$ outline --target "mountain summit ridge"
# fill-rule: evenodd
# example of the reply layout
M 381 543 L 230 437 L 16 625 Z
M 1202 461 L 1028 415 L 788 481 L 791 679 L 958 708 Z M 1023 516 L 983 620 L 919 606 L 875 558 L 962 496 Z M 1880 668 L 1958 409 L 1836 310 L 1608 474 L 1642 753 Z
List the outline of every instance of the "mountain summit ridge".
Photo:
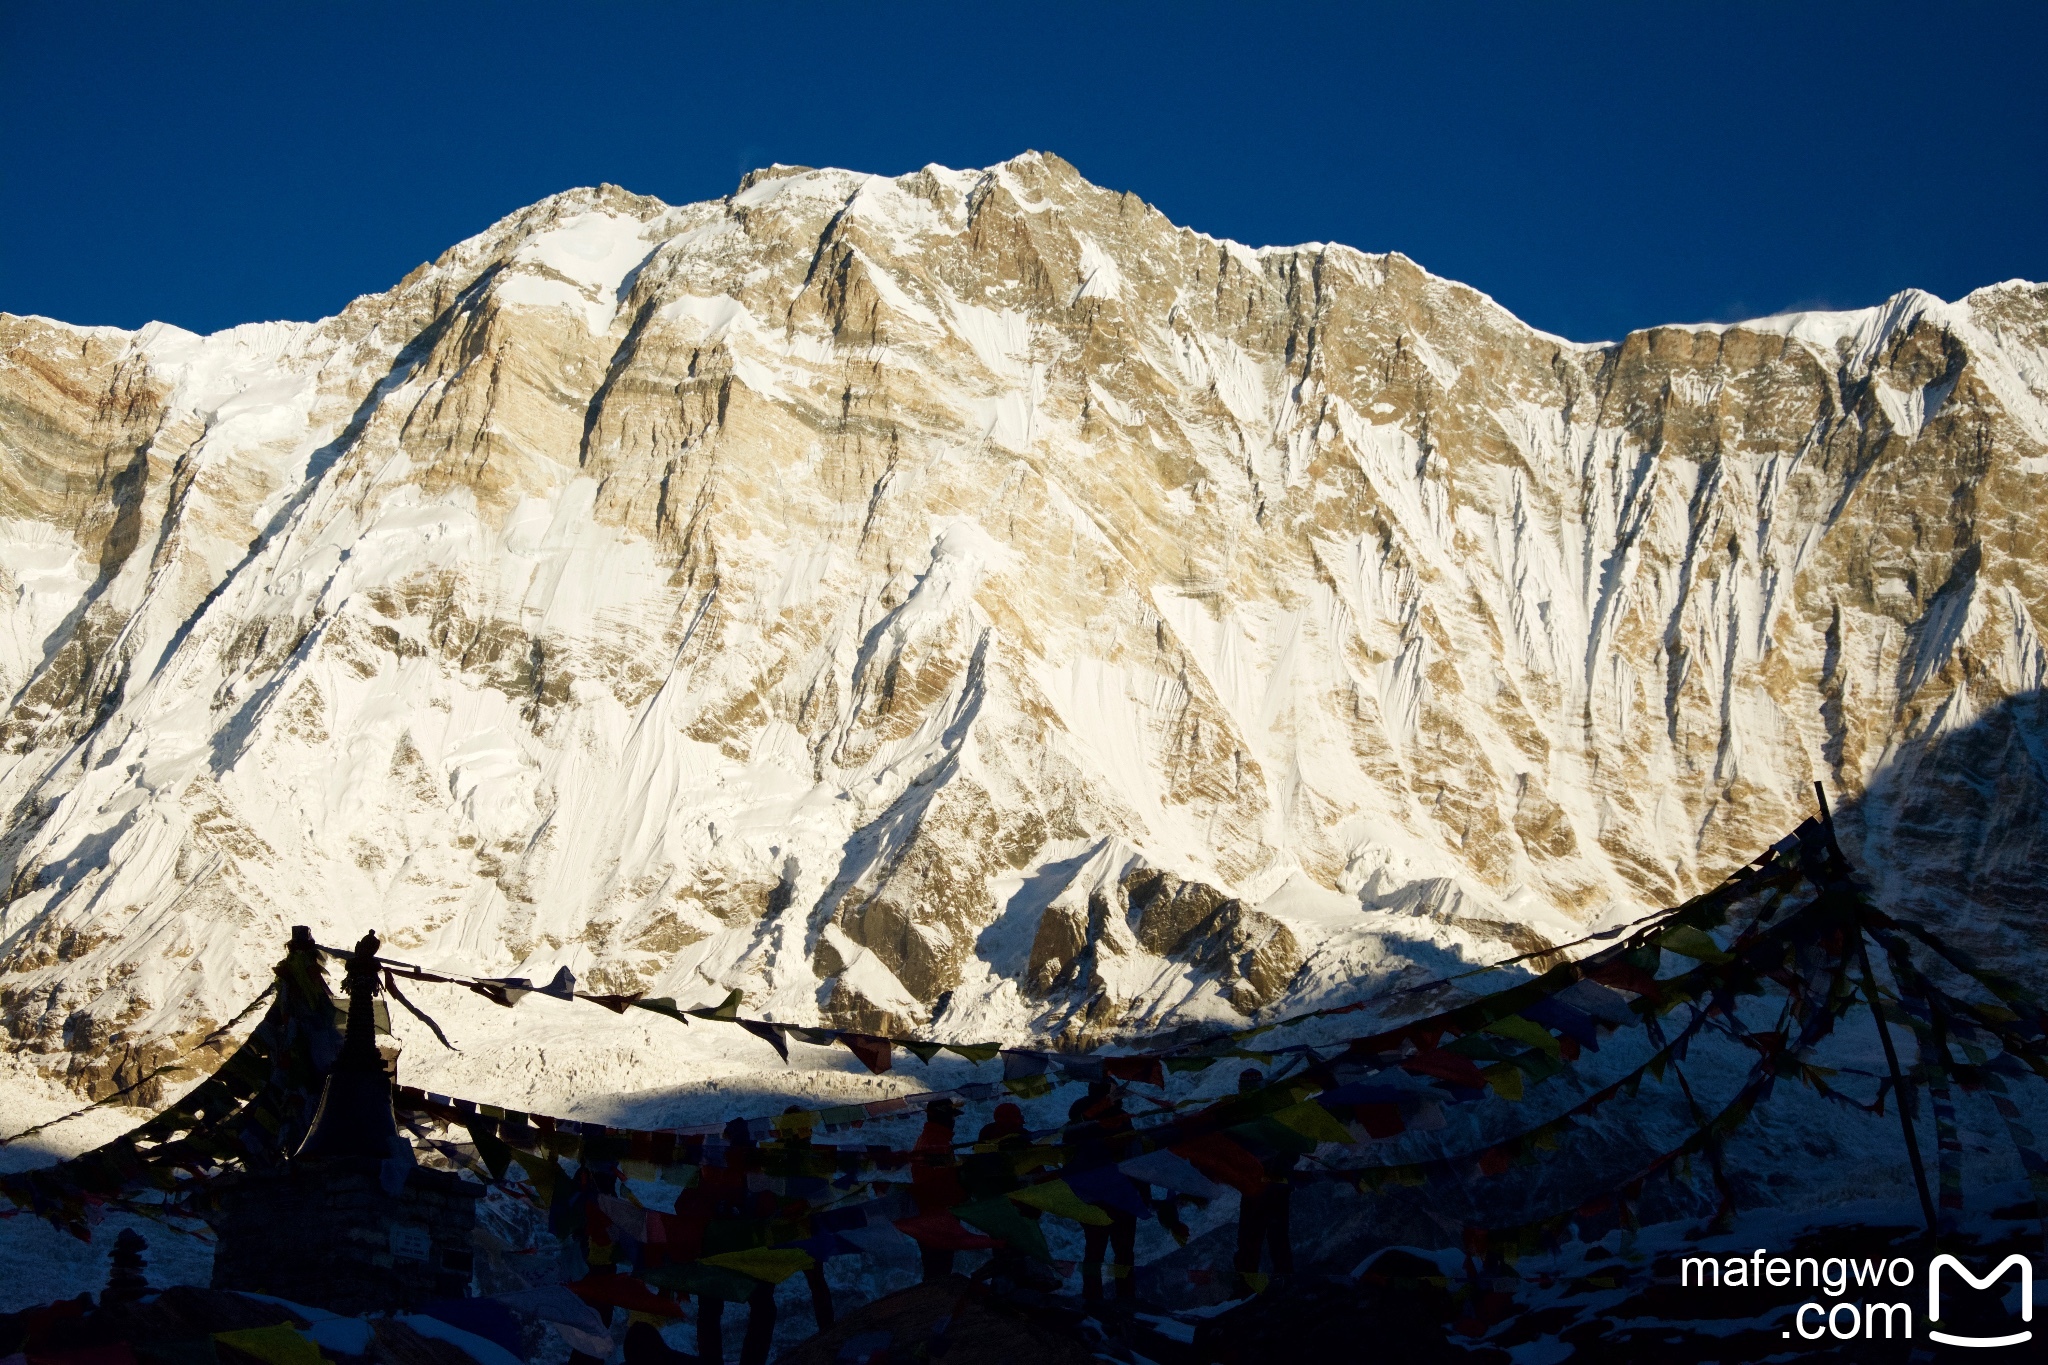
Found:
M 0 314 L 0 689 L 11 697 L 0 731 L 0 1004 L 19 1064 L 97 1091 L 200 1038 L 260 988 L 289 923 L 342 943 L 371 928 L 420 961 L 538 979 L 565 965 L 604 989 L 715 999 L 735 985 L 774 1018 L 953 1035 L 1109 1037 L 1325 1002 L 1452 958 L 1540 947 L 1711 885 L 1808 814 L 1814 778 L 1848 797 L 1843 832 L 1886 903 L 2010 949 L 2040 888 L 2044 560 L 2034 515 L 2048 478 L 2048 288 L 2007 281 L 1950 304 L 1912 290 L 1869 310 L 1647 329 L 1611 343 L 1567 343 L 1405 258 L 1325 244 L 1254 249 L 1202 235 L 1035 152 L 983 171 L 756 170 L 726 199 L 675 207 L 607 185 L 550 195 L 319 323 L 255 323 L 203 338 L 155 324 L 132 334 Z

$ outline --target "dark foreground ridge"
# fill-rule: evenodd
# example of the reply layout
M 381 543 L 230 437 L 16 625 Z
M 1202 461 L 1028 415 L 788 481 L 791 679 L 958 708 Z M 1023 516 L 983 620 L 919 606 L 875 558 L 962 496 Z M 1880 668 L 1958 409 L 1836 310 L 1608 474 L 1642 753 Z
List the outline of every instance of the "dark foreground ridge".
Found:
M 296 933 L 261 1023 L 216 1075 L 135 1131 L 71 1162 L 0 1179 L 0 1196 L 86 1239 L 108 1208 L 212 1228 L 215 1293 L 142 1294 L 131 1262 L 99 1301 L 50 1306 L 9 1325 L 34 1362 L 88 1349 L 156 1352 L 150 1333 L 210 1341 L 215 1360 L 477 1360 L 678 1359 L 667 1337 L 692 1337 L 700 1357 L 764 1365 L 785 1309 L 807 1299 L 820 1333 L 783 1356 L 798 1361 L 1110 1359 L 1203 1365 L 1266 1359 L 1277 1346 L 1315 1358 L 1354 1359 L 1363 1343 L 1396 1359 L 1506 1360 L 1522 1346 L 1554 1359 L 1730 1359 L 1737 1339 L 1783 1350 L 1789 1300 L 1764 1294 L 1737 1268 L 1711 1292 L 1679 1283 L 1679 1249 L 1733 1236 L 1744 1220 L 1725 1145 L 1787 1079 L 1845 1112 L 1901 1121 L 1919 1208 L 1907 1227 L 1843 1213 L 1832 1226 L 1778 1229 L 1793 1254 L 1878 1256 L 1909 1247 L 2004 1253 L 2041 1206 L 2021 1201 L 1966 1226 L 1954 1090 L 1993 1096 L 2038 1202 L 2048 1175 L 2008 1083 L 2048 1073 L 2048 1015 L 2019 985 L 1867 903 L 1822 812 L 1718 888 L 1591 952 L 1445 1010 L 1357 1037 L 1270 1042 L 1281 1023 L 1128 1055 L 1004 1059 L 1004 1079 L 926 1098 L 915 1145 L 830 1140 L 889 1113 L 799 1110 L 702 1129 L 637 1130 L 577 1123 L 396 1087 L 375 1040 L 380 992 L 411 1008 L 371 935 L 348 956 L 346 1039 L 310 936 Z M 1880 1016 L 1917 1042 L 1917 1062 L 1904 1065 L 1887 1027 L 1874 1099 L 1857 1098 L 1815 1052 L 1851 1013 Z M 923 1283 L 838 1314 L 826 1265 L 861 1257 L 885 1290 L 904 1247 L 915 1249 Z M 1684 1120 L 1678 1140 L 1617 1136 L 1615 1123 L 1656 1098 Z M 1016 1101 L 1042 1098 L 1061 1080 L 1088 1084 L 1062 1123 L 1032 1128 Z M 1175 1095 L 1172 1080 L 1225 1063 L 1240 1069 L 1234 1093 Z M 1437 1237 L 1394 1249 L 1385 1215 L 1404 1208 L 1434 1224 Z M 1183 1249 L 1139 1266 L 1132 1249 L 1139 1224 L 1157 1222 Z M 1932 1179 L 1913 1122 L 1922 1095 L 1936 1123 Z M 977 1139 L 958 1126 L 966 1105 L 1002 1098 Z M 942 1043 L 873 1037 L 876 1062 Z M 696 1017 L 761 1030 L 729 1001 Z M 1314 1264 L 1295 1265 L 1304 1228 L 1319 1244 Z M 1861 1349 L 1883 1353 L 1860 1302 Z M 1345 1216 L 1361 1229 L 1348 1243 L 1327 1230 Z

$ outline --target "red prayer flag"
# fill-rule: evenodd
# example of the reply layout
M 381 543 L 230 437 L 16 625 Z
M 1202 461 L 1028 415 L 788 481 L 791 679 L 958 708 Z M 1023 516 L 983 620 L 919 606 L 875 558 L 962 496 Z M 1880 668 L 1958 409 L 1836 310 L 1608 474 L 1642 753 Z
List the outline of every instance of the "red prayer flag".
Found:
M 635 1277 L 623 1274 L 592 1275 L 565 1286 L 586 1302 L 593 1305 L 622 1307 L 628 1310 L 679 1319 L 685 1316 L 685 1310 L 674 1299 L 651 1291 Z
M 1406 1130 L 1398 1105 L 1389 1103 L 1364 1103 L 1354 1106 L 1358 1121 L 1366 1130 L 1369 1136 L 1378 1139 L 1396 1136 Z
M 994 1239 L 971 1231 L 951 1212 L 934 1210 L 896 1221 L 894 1226 L 921 1244 L 944 1250 L 960 1251 L 989 1249 L 996 1245 Z
M 1164 1071 L 1160 1059 L 1148 1057 L 1108 1057 L 1101 1060 L 1105 1074 L 1110 1077 L 1163 1088 L 1164 1082 Z
M 1598 983 L 1656 999 L 1659 995 L 1659 986 L 1652 975 L 1625 961 L 1618 960 L 1586 970 L 1585 977 Z
M 1213 1180 L 1230 1185 L 1242 1193 L 1255 1194 L 1266 1184 L 1262 1164 L 1245 1148 L 1221 1133 L 1208 1133 L 1172 1146 L 1170 1150 L 1186 1159 L 1204 1175 Z
M 78 1347 L 67 1351 L 53 1352 L 38 1351 L 28 1355 L 27 1360 L 33 1365 L 136 1365 L 136 1358 L 126 1342 L 105 1345 Z
M 1479 1088 L 1485 1086 L 1485 1081 L 1477 1066 L 1467 1057 L 1441 1049 L 1436 1049 L 1419 1053 L 1403 1062 L 1402 1068 L 1414 1074 L 1435 1076 L 1469 1088 Z
M 892 1046 L 887 1039 L 862 1034 L 842 1033 L 839 1040 L 873 1073 L 880 1074 L 891 1070 L 893 1059 Z

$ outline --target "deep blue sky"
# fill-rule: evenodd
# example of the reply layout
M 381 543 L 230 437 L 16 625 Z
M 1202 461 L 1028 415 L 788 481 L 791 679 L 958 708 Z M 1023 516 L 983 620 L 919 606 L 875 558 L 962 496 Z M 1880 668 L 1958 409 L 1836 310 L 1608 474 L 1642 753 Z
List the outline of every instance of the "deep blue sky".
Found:
M 1589 341 L 1653 323 L 1755 315 L 1797 306 L 1863 306 L 1910 285 L 1951 298 L 2002 278 L 2048 279 L 2048 4 L 1406 3 L 1397 5 L 847 4 L 32 4 L 0 6 L 0 309 L 130 326 L 158 317 L 201 331 L 257 319 L 327 315 L 519 206 L 571 185 L 610 181 L 678 203 L 725 194 L 745 168 L 776 161 L 901 173 L 928 162 L 981 167 L 1031 147 L 1059 152 L 1099 184 L 1137 192 L 1179 222 L 1255 244 L 1324 240 L 1405 252 L 1432 270 L 1482 288 L 1537 326 Z

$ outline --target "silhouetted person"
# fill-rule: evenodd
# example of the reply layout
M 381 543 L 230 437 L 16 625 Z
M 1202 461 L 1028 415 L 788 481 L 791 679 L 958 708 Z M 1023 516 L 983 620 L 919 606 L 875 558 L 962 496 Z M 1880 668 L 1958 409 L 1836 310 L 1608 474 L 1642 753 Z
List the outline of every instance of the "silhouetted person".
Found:
M 807 1267 L 803 1273 L 810 1292 L 815 1322 L 820 1332 L 828 1331 L 834 1324 L 835 1316 L 830 1287 L 826 1279 L 822 1262 Z M 798 1155 L 809 1150 L 811 1144 L 808 1131 L 791 1132 L 783 1144 Z M 803 1112 L 800 1106 L 790 1106 L 784 1112 L 786 1116 Z
M 1114 1084 L 1106 1080 L 1091 1081 L 1086 1096 L 1071 1106 L 1065 1140 L 1069 1153 L 1066 1163 L 1068 1171 L 1077 1173 L 1112 1165 L 1127 1155 L 1131 1122 Z M 1125 1209 L 1103 1208 L 1110 1221 L 1105 1225 L 1084 1224 L 1084 1254 L 1081 1265 L 1083 1302 L 1098 1306 L 1102 1300 L 1101 1271 L 1106 1252 L 1112 1253 L 1111 1272 L 1119 1302 L 1135 1298 L 1135 1281 L 1133 1277 L 1136 1216 Z
M 1272 1157 L 1262 1163 L 1263 1184 L 1256 1193 L 1245 1193 L 1242 1198 L 1236 1252 L 1234 1261 L 1240 1293 L 1251 1293 L 1258 1287 L 1252 1278 L 1258 1274 L 1262 1252 L 1270 1258 L 1274 1276 L 1290 1276 L 1294 1268 L 1290 1232 L 1291 1194 L 1290 1174 L 1296 1159 L 1292 1155 Z M 1238 1085 L 1240 1094 L 1252 1093 L 1262 1087 L 1265 1079 L 1257 1069 L 1247 1069 L 1240 1074 Z
M 1002 1196 L 1023 1186 L 1015 1165 L 1015 1154 L 1033 1146 L 1020 1106 L 1007 1102 L 996 1106 L 992 1119 L 978 1134 L 979 1149 L 962 1164 L 961 1178 L 969 1199 L 978 1200 Z M 1043 1281 L 1050 1271 L 1035 1271 L 1027 1253 L 1000 1237 L 989 1261 L 976 1272 L 976 1279 L 1007 1280 L 1016 1285 Z M 1035 1224 L 1043 1214 L 1037 1207 L 1012 1205 L 1017 1213 Z M 1038 1287 L 1057 1288 L 1056 1276 L 1053 1284 Z
M 654 1325 L 644 1320 L 635 1323 L 628 1329 L 623 1346 L 623 1365 L 698 1365 L 698 1357 L 675 1350 L 667 1345 Z
M 755 1286 L 748 1299 L 749 1311 L 739 1359 L 739 1365 L 766 1365 L 772 1344 L 776 1318 L 775 1285 L 763 1282 Z
M 765 1365 L 772 1342 L 776 1317 L 775 1286 L 759 1282 L 747 1297 L 748 1313 L 739 1356 L 739 1365 Z M 701 1293 L 699 1297 L 698 1347 L 697 1360 L 703 1365 L 723 1365 L 722 1318 L 726 1301 L 720 1297 Z
M 727 1153 L 723 1168 L 705 1167 L 700 1178 L 700 1190 L 711 1218 L 736 1220 L 773 1218 L 776 1210 L 773 1194 L 761 1191 L 766 1207 L 748 1195 L 747 1174 L 759 1165 L 759 1152 L 744 1119 L 735 1119 L 726 1126 Z M 749 1312 L 739 1359 L 741 1365 L 765 1365 L 772 1340 L 775 1318 L 774 1285 L 757 1284 L 747 1298 Z M 699 1294 L 698 1358 L 702 1365 L 723 1365 L 722 1322 L 725 1300 L 712 1294 Z M 679 1195 L 678 1211 L 683 1202 Z
M 953 1147 L 957 1110 L 949 1100 L 934 1100 L 926 1106 L 927 1121 L 913 1147 L 912 1170 L 912 1194 L 920 1214 L 947 1213 L 965 1200 Z M 952 1273 L 955 1251 L 926 1240 L 919 1240 L 922 1282 L 929 1283 L 944 1279 Z

